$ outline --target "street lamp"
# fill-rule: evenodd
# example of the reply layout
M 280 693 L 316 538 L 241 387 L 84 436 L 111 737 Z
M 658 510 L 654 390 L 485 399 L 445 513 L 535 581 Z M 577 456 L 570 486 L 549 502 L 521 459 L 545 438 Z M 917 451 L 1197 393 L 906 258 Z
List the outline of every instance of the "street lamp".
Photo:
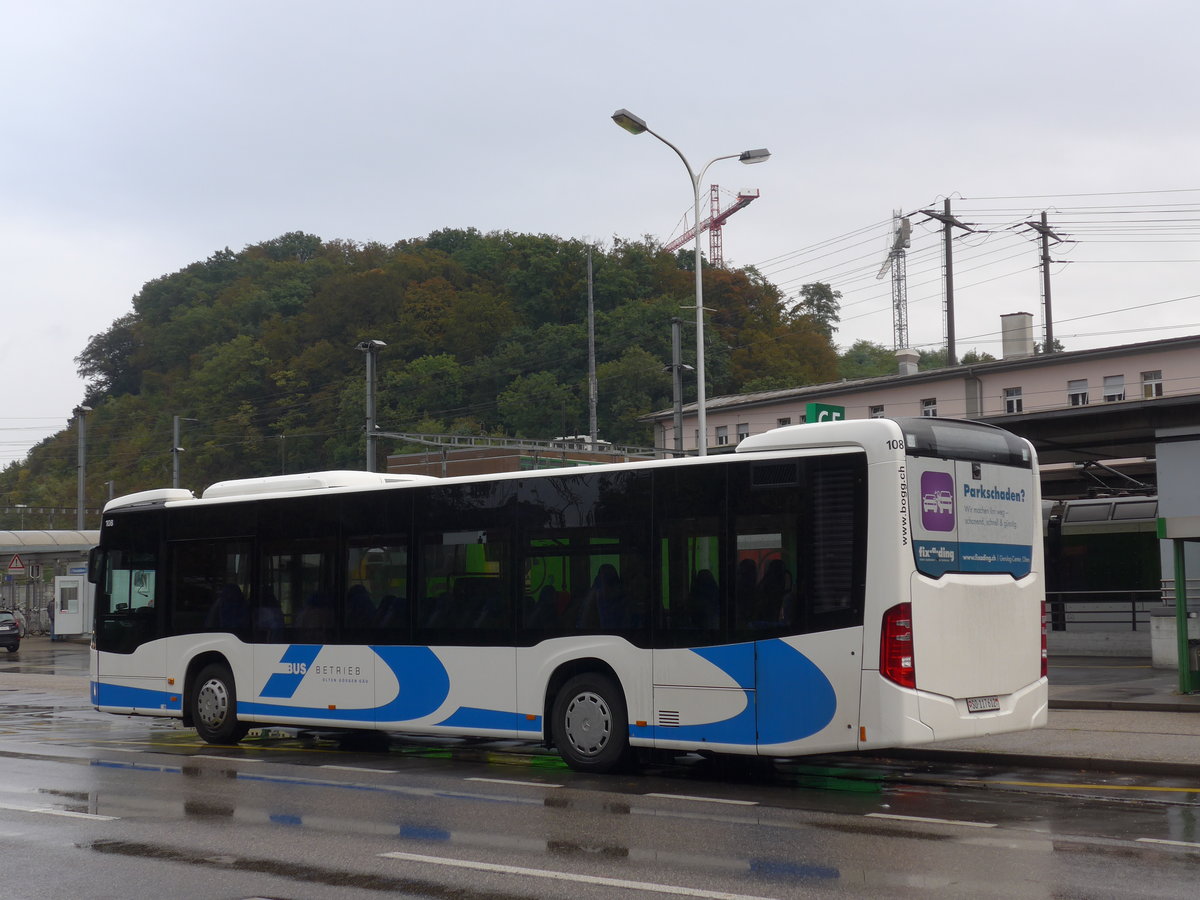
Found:
M 179 488 L 181 477 L 181 459 L 180 454 L 186 449 L 181 446 L 181 422 L 198 422 L 199 419 L 183 417 L 176 415 L 173 419 L 173 433 L 172 454 L 173 460 L 172 473 L 172 488 Z
M 364 340 L 355 345 L 355 349 L 366 354 L 366 471 L 371 472 L 376 471 L 376 399 L 375 395 L 376 383 L 376 360 L 379 350 L 386 346 L 385 342 L 377 340 Z
M 769 150 L 762 148 L 743 151 L 742 153 L 719 156 L 711 160 L 696 175 L 684 154 L 672 143 L 649 128 L 644 120 L 625 109 L 619 109 L 612 116 L 613 121 L 625 130 L 635 135 L 649 133 L 676 152 L 686 168 L 693 187 L 695 240 L 694 249 L 696 318 L 696 357 L 698 442 L 697 455 L 704 456 L 707 452 L 706 394 L 705 378 L 703 297 L 700 230 L 700 186 L 707 169 L 714 163 L 721 160 L 736 158 L 744 164 L 754 164 L 765 162 L 770 156 Z
M 74 412 L 77 422 L 78 441 L 77 452 L 77 494 L 76 529 L 80 531 L 84 530 L 85 518 L 86 449 L 86 414 L 92 411 L 91 407 L 80 405 L 75 408 Z

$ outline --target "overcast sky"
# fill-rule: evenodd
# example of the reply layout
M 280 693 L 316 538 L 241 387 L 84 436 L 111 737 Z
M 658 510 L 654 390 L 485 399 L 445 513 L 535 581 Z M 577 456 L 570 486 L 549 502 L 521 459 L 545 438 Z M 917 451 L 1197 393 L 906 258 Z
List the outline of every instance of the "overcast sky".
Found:
M 826 280 L 843 293 L 842 347 L 862 338 L 893 346 L 890 279 L 874 280 L 887 251 L 891 214 L 951 204 L 975 233 L 959 232 L 955 251 L 957 347 L 999 354 L 999 315 L 1028 310 L 1042 323 L 1038 247 L 1022 222 L 1048 210 L 1051 227 L 1076 241 L 1055 247 L 1052 291 L 1056 336 L 1071 350 L 1200 332 L 1200 118 L 1197 113 L 1199 7 L 1193 2 L 929 2 L 817 2 L 786 0 L 417 2 L 272 0 L 0 2 L 0 129 L 0 297 L 0 466 L 66 424 L 84 391 L 73 361 L 92 336 L 126 313 L 144 282 L 210 256 L 300 229 L 328 239 L 392 242 L 450 226 L 542 233 L 597 241 L 678 234 L 693 193 L 680 159 L 650 135 L 630 136 L 609 119 L 624 106 L 682 149 L 697 169 L 716 156 L 767 146 L 773 157 L 760 167 L 718 162 L 704 178 L 730 200 L 740 187 L 759 188 L 762 197 L 730 219 L 723 232 L 726 264 L 756 266 L 791 295 L 809 281 Z M 910 343 L 930 349 L 944 340 L 938 226 L 916 215 L 908 266 Z

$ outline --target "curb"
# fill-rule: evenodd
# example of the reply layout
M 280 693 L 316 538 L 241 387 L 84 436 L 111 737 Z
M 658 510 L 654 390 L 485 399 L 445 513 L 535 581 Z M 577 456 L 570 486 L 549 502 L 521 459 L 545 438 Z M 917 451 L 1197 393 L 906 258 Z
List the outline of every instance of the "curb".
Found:
M 1093 771 L 1113 773 L 1195 778 L 1200 772 L 1200 764 L 1145 760 L 1130 760 L 1090 757 L 1068 757 L 988 751 L 900 748 L 873 754 L 871 758 L 984 765 L 992 767 L 1007 765 L 1039 769 Z
M 1048 705 L 1050 710 L 1131 711 L 1185 713 L 1200 713 L 1200 706 L 1195 703 L 1146 701 L 1098 700 L 1051 700 Z

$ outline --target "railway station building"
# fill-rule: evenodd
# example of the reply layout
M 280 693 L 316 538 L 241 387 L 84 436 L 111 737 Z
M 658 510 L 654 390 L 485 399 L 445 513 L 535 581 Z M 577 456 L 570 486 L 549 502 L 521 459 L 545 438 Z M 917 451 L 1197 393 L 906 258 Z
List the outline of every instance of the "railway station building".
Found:
M 997 360 L 918 372 L 915 351 L 897 350 L 897 370 L 890 375 L 825 384 L 708 398 L 706 444 L 708 453 L 732 452 L 745 438 L 774 428 L 805 423 L 811 413 L 848 418 L 926 416 L 965 418 L 994 424 L 1030 440 L 1038 452 L 1047 534 L 1058 528 L 1067 555 L 1060 561 L 1047 557 L 1048 588 L 1094 599 L 1096 603 L 1059 606 L 1050 645 L 1112 655 L 1149 656 L 1152 626 L 1171 632 L 1160 641 L 1171 653 L 1164 665 L 1175 666 L 1175 620 L 1158 621 L 1176 606 L 1176 551 L 1183 559 L 1188 610 L 1199 614 L 1190 620 L 1196 668 L 1200 670 L 1200 540 L 1177 547 L 1166 522 L 1200 521 L 1200 335 L 1049 354 L 1034 354 L 1032 315 L 1018 313 L 1003 317 L 1004 356 Z M 1114 559 L 1150 558 L 1152 566 L 1141 565 L 1136 597 L 1126 602 L 1095 586 L 1109 577 L 1082 558 L 1090 541 L 1094 561 L 1108 556 L 1109 573 Z M 656 446 L 664 456 L 675 446 L 674 409 L 665 409 L 645 417 L 654 426 Z M 682 406 L 682 442 L 685 452 L 695 452 L 699 442 L 695 404 Z M 1061 562 L 1064 580 L 1073 572 L 1091 572 L 1089 585 L 1054 584 L 1056 562 Z

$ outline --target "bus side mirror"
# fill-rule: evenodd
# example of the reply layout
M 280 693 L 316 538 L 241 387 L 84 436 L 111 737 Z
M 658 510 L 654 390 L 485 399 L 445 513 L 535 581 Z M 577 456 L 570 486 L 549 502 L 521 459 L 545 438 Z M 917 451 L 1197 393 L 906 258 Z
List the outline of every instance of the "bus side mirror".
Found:
M 103 550 L 98 546 L 90 549 L 89 553 L 87 578 L 88 582 L 94 585 L 100 583 L 104 569 L 106 556 Z

